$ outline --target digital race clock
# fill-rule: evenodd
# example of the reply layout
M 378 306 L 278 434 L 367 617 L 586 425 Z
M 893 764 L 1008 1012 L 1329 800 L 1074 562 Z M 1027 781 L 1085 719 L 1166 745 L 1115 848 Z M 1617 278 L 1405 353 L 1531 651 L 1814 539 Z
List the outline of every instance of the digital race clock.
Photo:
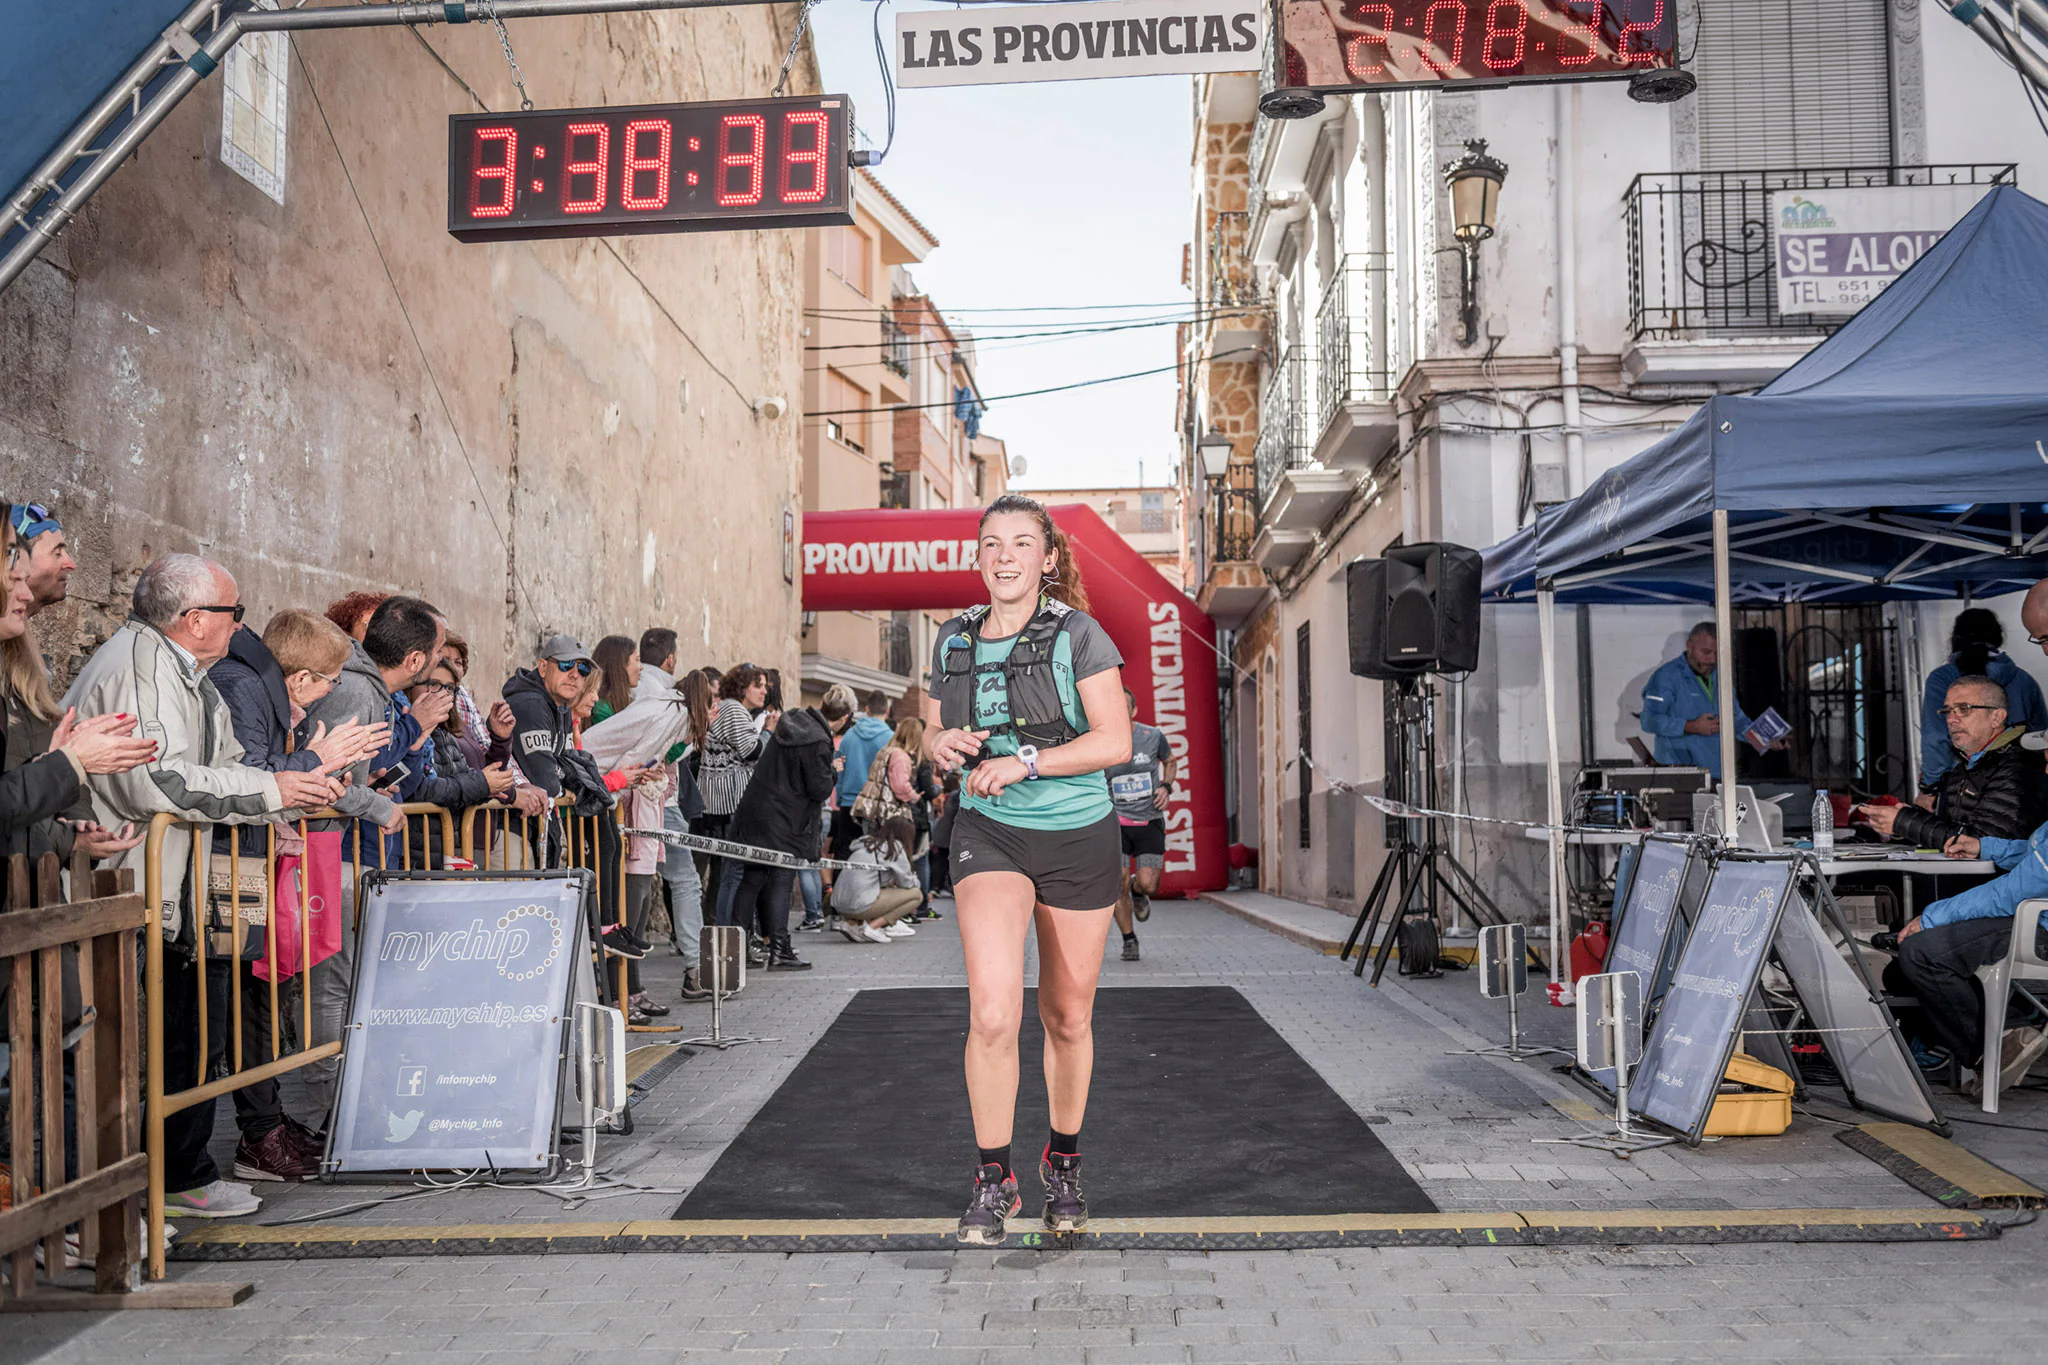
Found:
M 449 232 L 462 241 L 483 241 L 853 223 L 849 169 L 850 101 L 841 95 L 452 116 L 449 125 Z
M 1278 69 L 1266 77 L 1278 89 L 1329 92 L 1423 86 L 1460 86 L 1624 77 L 1677 66 L 1676 0 L 1282 0 Z

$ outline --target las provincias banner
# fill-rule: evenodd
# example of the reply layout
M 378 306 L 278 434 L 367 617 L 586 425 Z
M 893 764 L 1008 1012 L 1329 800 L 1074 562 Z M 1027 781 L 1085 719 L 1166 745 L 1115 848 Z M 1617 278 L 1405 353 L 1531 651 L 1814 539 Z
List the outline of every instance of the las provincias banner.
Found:
M 1148 75 L 1249 72 L 1258 68 L 1262 6 L 1255 0 L 1094 0 L 1084 3 L 901 12 L 897 15 L 896 82 L 905 88 L 1066 80 Z
M 1084 504 L 1051 507 L 1056 523 L 1069 535 L 1090 601 L 1089 610 L 1124 656 L 1123 681 L 1136 695 L 1139 719 L 1163 730 L 1180 764 L 1180 782 L 1164 812 L 1168 847 L 1161 893 L 1174 896 L 1223 887 L 1228 879 L 1215 626 L 1205 614 Z M 812 611 L 858 610 L 957 611 L 988 599 L 974 560 L 979 509 L 954 510 L 861 510 L 806 513 L 803 519 L 803 608 Z M 920 682 L 931 661 L 915 661 Z

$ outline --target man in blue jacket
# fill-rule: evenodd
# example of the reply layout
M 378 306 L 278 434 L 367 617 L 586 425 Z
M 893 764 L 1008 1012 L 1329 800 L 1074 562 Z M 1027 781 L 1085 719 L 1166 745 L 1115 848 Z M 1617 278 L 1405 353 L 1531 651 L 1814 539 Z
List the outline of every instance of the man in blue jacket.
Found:
M 2025 840 L 1957 835 L 1943 849 L 1952 858 L 1990 860 L 2005 875 L 1931 904 L 1899 932 L 1898 964 L 1938 1039 L 1964 1066 L 1975 1066 L 1984 1054 L 1983 1011 L 1976 969 L 2002 959 L 2009 950 L 2017 909 L 2024 900 L 2048 898 L 2048 824 L 2041 825 Z M 2007 1028 L 2001 1046 L 1999 1088 L 2015 1084 L 2048 1049 L 2048 1030 L 2038 1027 Z M 2043 912 L 2035 928 L 2035 952 L 2048 954 L 2048 912 Z M 2030 750 L 2048 749 L 2048 734 L 2036 733 L 2020 741 Z M 1978 1093 L 1986 1078 L 1980 1076 L 1972 1089 Z
M 842 761 L 836 782 L 836 805 L 831 817 L 828 858 L 847 859 L 854 841 L 862 832 L 852 815 L 852 809 L 865 783 L 875 756 L 888 744 L 893 732 L 886 719 L 890 703 L 886 694 L 878 689 L 867 694 L 864 713 L 846 730 L 839 742 L 839 756 Z
M 1716 694 L 1717 634 L 1713 622 L 1700 622 L 1690 630 L 1683 653 L 1658 668 L 1643 686 L 1640 727 L 1653 738 L 1653 755 L 1658 765 L 1704 767 L 1715 780 L 1720 777 L 1719 721 Z M 1747 734 L 1753 722 L 1737 705 L 1734 712 L 1738 734 Z

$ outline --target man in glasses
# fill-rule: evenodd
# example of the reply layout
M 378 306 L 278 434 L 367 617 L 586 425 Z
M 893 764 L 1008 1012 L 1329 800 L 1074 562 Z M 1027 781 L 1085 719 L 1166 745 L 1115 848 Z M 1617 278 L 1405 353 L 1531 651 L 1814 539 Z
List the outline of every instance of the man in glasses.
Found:
M 27 580 L 32 597 L 29 613 L 31 617 L 64 600 L 68 592 L 68 579 L 78 565 L 69 550 L 65 531 L 45 506 L 33 503 L 17 503 L 11 507 L 17 545 L 27 558 Z
M 2023 839 L 2043 818 L 2040 764 L 2027 756 L 2018 743 L 2025 728 L 2009 724 L 2007 696 L 2002 686 L 1988 677 L 1971 674 L 1951 684 L 1939 709 L 1956 760 L 1937 782 L 1925 805 L 1893 806 L 1866 805 L 1858 808 L 1879 835 L 1917 847 L 1940 848 L 1957 835 Z
M 528 780 L 552 801 L 564 790 L 559 756 L 574 746 L 569 708 L 597 664 L 579 640 L 563 633 L 549 637 L 542 645 L 533 668 L 519 670 L 504 684 L 503 695 L 514 716 L 513 757 Z
M 209 983 L 201 983 L 185 882 L 192 865 L 193 826 L 258 823 L 285 812 L 326 807 L 341 793 L 330 763 L 302 771 L 269 771 L 246 765 L 229 709 L 205 671 L 225 657 L 242 612 L 237 584 L 224 567 L 190 554 L 167 554 L 146 567 L 133 590 L 131 619 L 90 658 L 63 701 L 81 718 L 120 713 L 136 718 L 143 735 L 159 741 L 157 760 L 126 772 L 89 779 L 96 820 L 111 829 L 128 822 L 145 829 L 155 814 L 167 811 L 183 823 L 170 826 L 161 843 L 162 886 L 156 910 L 166 942 L 163 983 L 165 1085 L 180 1090 L 203 1082 L 213 1070 L 199 1049 L 199 1016 Z M 208 1100 L 172 1114 L 165 1124 L 165 1186 L 173 1216 L 211 1218 L 253 1212 L 260 1204 L 246 1186 L 224 1180 L 207 1148 L 213 1132 L 214 1101 Z M 115 862 L 143 881 L 147 844 L 138 844 Z M 207 1049 L 220 1059 L 228 1029 L 216 1014 Z

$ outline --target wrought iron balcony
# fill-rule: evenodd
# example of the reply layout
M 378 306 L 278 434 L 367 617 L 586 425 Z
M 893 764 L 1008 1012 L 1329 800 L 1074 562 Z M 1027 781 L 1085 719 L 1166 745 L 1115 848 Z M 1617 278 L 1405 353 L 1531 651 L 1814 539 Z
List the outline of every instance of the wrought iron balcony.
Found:
M 1262 515 L 1287 471 L 1309 465 L 1314 444 L 1313 421 L 1312 363 L 1302 347 L 1289 347 L 1271 373 L 1260 401 L 1260 423 L 1254 458 L 1256 507 Z
M 908 377 L 910 369 L 910 340 L 907 332 L 896 323 L 892 315 L 885 312 L 880 317 L 883 364 L 899 376 Z
M 1780 313 L 1769 202 L 1774 191 L 2010 182 L 2016 172 L 2012 164 L 1958 164 L 1954 165 L 1663 173 L 1638 175 L 1626 192 L 1624 212 L 1628 239 L 1631 330 L 1634 337 L 1672 340 L 1707 335 L 1825 334 L 1841 324 L 1839 316 Z
M 1254 500 L 1254 467 L 1250 464 L 1239 462 L 1231 464 L 1226 478 L 1214 494 L 1211 515 L 1214 548 L 1211 562 L 1217 564 L 1248 561 L 1258 529 L 1257 509 Z
M 1257 273 L 1248 253 L 1250 214 L 1244 211 L 1217 212 L 1210 232 L 1207 266 L 1208 304 L 1217 307 L 1232 308 L 1255 307 L 1260 301 Z
M 1352 253 L 1345 257 L 1326 289 L 1317 314 L 1317 431 L 1327 428 L 1340 406 L 1347 403 L 1388 403 L 1391 399 L 1391 376 L 1373 338 L 1375 300 L 1384 306 L 1391 268 L 1388 253 Z

